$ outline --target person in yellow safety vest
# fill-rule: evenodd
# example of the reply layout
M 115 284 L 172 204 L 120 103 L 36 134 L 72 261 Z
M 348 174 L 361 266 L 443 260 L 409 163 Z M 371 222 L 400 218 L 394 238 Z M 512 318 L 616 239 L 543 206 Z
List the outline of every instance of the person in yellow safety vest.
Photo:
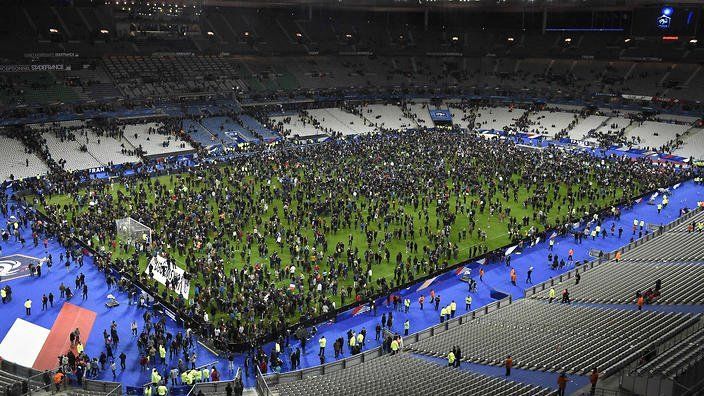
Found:
M 7 293 L 4 287 L 2 288 L 0 288 L 0 295 L 3 304 L 6 303 Z
M 363 346 L 364 342 L 364 334 L 363 334 L 360 332 L 357 336 L 357 346 L 358 344 L 361 348 Z
M 466 310 L 467 311 L 471 310 L 472 298 L 472 297 L 468 295 L 465 300 L 465 304 Z
M 551 302 L 555 299 L 556 295 L 555 289 L 551 287 L 549 291 L 549 303 L 553 303 Z
M 390 346 L 392 354 L 396 354 L 397 353 L 399 348 L 399 344 L 397 340 L 395 339 L 393 339 Z
M 204 367 L 201 371 L 201 375 L 203 383 L 204 382 L 208 382 L 210 377 L 210 373 L 208 368 L 206 367 Z
M 443 323 L 445 318 L 446 313 L 446 309 L 447 308 L 443 307 L 440 312 L 440 323 Z
M 77 353 L 80 355 L 84 350 L 84 346 L 79 342 L 76 346 Z
M 351 336 L 349 340 L 349 345 L 350 349 L 354 348 L 356 344 L 356 339 L 354 335 Z
M 143 395 L 146 396 L 152 396 L 152 388 L 151 386 L 147 386 L 144 390 Z
M 404 323 L 404 334 L 406 337 L 409 333 L 410 326 L 410 322 L 407 318 L 406 321 Z
M 450 305 L 450 313 L 452 318 L 454 318 L 456 309 L 456 303 L 453 299 Z
M 194 379 L 196 383 L 201 382 L 202 378 L 202 374 L 200 370 L 193 370 Z
M 455 360 L 455 356 L 453 352 L 451 351 L 447 354 L 448 366 L 452 367 L 454 364 Z
M 409 310 L 411 302 L 411 300 L 407 298 L 407 299 L 404 300 L 405 313 L 406 311 L 406 314 Z
M 324 354 L 326 345 L 326 340 L 324 336 L 322 336 L 319 340 L 319 347 L 320 345 L 319 356 L 325 355 Z
M 157 393 L 159 396 L 163 396 L 167 395 L 168 390 L 166 386 L 164 384 L 160 384 L 157 389 Z
M 156 368 L 153 368 L 151 375 L 152 384 L 156 385 L 157 384 L 161 381 L 161 377 L 158 372 Z
M 164 346 L 163 345 L 159 345 L 159 354 L 161 361 L 162 364 L 165 364 L 166 358 L 166 350 Z

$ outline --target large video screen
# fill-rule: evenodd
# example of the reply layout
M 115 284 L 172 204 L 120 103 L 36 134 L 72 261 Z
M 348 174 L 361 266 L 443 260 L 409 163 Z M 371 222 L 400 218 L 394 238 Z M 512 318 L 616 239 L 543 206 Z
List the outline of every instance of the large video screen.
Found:
M 701 6 L 677 6 L 663 5 L 661 6 L 648 7 L 635 10 L 632 25 L 634 35 L 650 36 L 667 35 L 691 36 L 696 34 L 697 30 L 697 25 L 702 23 L 701 18 Z

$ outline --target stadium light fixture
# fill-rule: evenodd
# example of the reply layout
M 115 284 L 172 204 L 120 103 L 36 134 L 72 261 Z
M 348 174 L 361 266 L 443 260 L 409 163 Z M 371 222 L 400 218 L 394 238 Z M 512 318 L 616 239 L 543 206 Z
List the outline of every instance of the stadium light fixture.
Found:
M 450 39 L 454 42 L 456 42 L 460 39 L 459 38 L 458 36 L 454 36 Z
M 247 31 L 245 31 L 244 34 L 244 36 L 248 36 L 247 37 L 251 34 Z
M 570 43 L 572 42 L 572 38 L 568 38 L 570 37 L 564 39 L 565 44 L 566 43 Z
M 352 37 L 352 35 L 348 33 L 344 36 L 348 39 L 351 39 Z
M 102 34 L 109 34 L 109 31 L 106 29 L 100 29 L 99 33 L 100 32 Z
M 631 38 L 626 38 L 624 41 L 624 43 L 629 43 L 631 40 Z
M 691 44 L 697 44 L 698 42 L 698 40 L 696 39 L 692 39 L 688 42 Z
M 299 32 L 298 32 L 294 35 L 298 38 L 301 38 L 302 36 L 303 35 Z
M 513 37 L 509 37 L 508 36 L 507 41 L 512 42 L 514 41 L 514 38 Z
M 58 29 L 54 28 L 50 28 L 49 31 L 49 33 L 58 33 Z
M 215 35 L 214 32 L 210 31 L 208 31 L 207 34 L 209 36 L 213 36 Z

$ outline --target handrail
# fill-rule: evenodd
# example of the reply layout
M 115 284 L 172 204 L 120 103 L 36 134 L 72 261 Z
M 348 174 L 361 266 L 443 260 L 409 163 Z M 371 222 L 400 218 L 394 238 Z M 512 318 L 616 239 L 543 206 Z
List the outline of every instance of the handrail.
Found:
M 117 396 L 121 395 L 122 387 L 122 386 L 123 385 L 119 384 L 111 391 L 104 396 Z
M 256 373 L 256 385 L 257 393 L 261 396 L 269 396 L 272 394 L 271 390 L 268 385 L 266 379 L 261 372 L 259 366 L 255 364 L 257 372 Z

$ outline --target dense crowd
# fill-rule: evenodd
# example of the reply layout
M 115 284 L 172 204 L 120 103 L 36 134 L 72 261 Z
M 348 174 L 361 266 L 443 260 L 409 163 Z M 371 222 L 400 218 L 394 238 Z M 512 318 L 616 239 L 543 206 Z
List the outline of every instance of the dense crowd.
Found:
M 381 293 L 460 260 L 481 255 L 502 243 L 532 236 L 545 227 L 559 227 L 629 197 L 675 182 L 687 172 L 676 173 L 671 167 L 653 166 L 649 161 L 611 158 L 602 161 L 586 154 L 568 153 L 556 148 L 529 151 L 509 141 L 489 141 L 469 132 L 421 131 L 337 140 L 310 148 L 286 147 L 262 151 L 251 156 L 232 159 L 226 166 L 204 164 L 188 172 L 159 179 L 142 176 L 113 180 L 94 180 L 83 184 L 69 176 L 55 177 L 38 188 L 37 204 L 44 206 L 63 241 L 76 237 L 104 250 L 122 272 L 140 278 L 143 283 L 159 287 L 144 270 L 147 259 L 159 255 L 184 268 L 193 292 L 188 301 L 178 297 L 170 283 L 159 293 L 190 316 L 207 322 L 206 334 L 222 342 L 252 342 L 263 335 L 284 334 L 288 323 L 323 315 L 346 303 Z M 115 240 L 115 220 L 129 216 L 153 228 L 153 244 Z M 494 240 L 485 224 L 487 217 L 498 219 L 508 237 Z M 72 200 L 51 205 L 52 196 L 71 193 Z

